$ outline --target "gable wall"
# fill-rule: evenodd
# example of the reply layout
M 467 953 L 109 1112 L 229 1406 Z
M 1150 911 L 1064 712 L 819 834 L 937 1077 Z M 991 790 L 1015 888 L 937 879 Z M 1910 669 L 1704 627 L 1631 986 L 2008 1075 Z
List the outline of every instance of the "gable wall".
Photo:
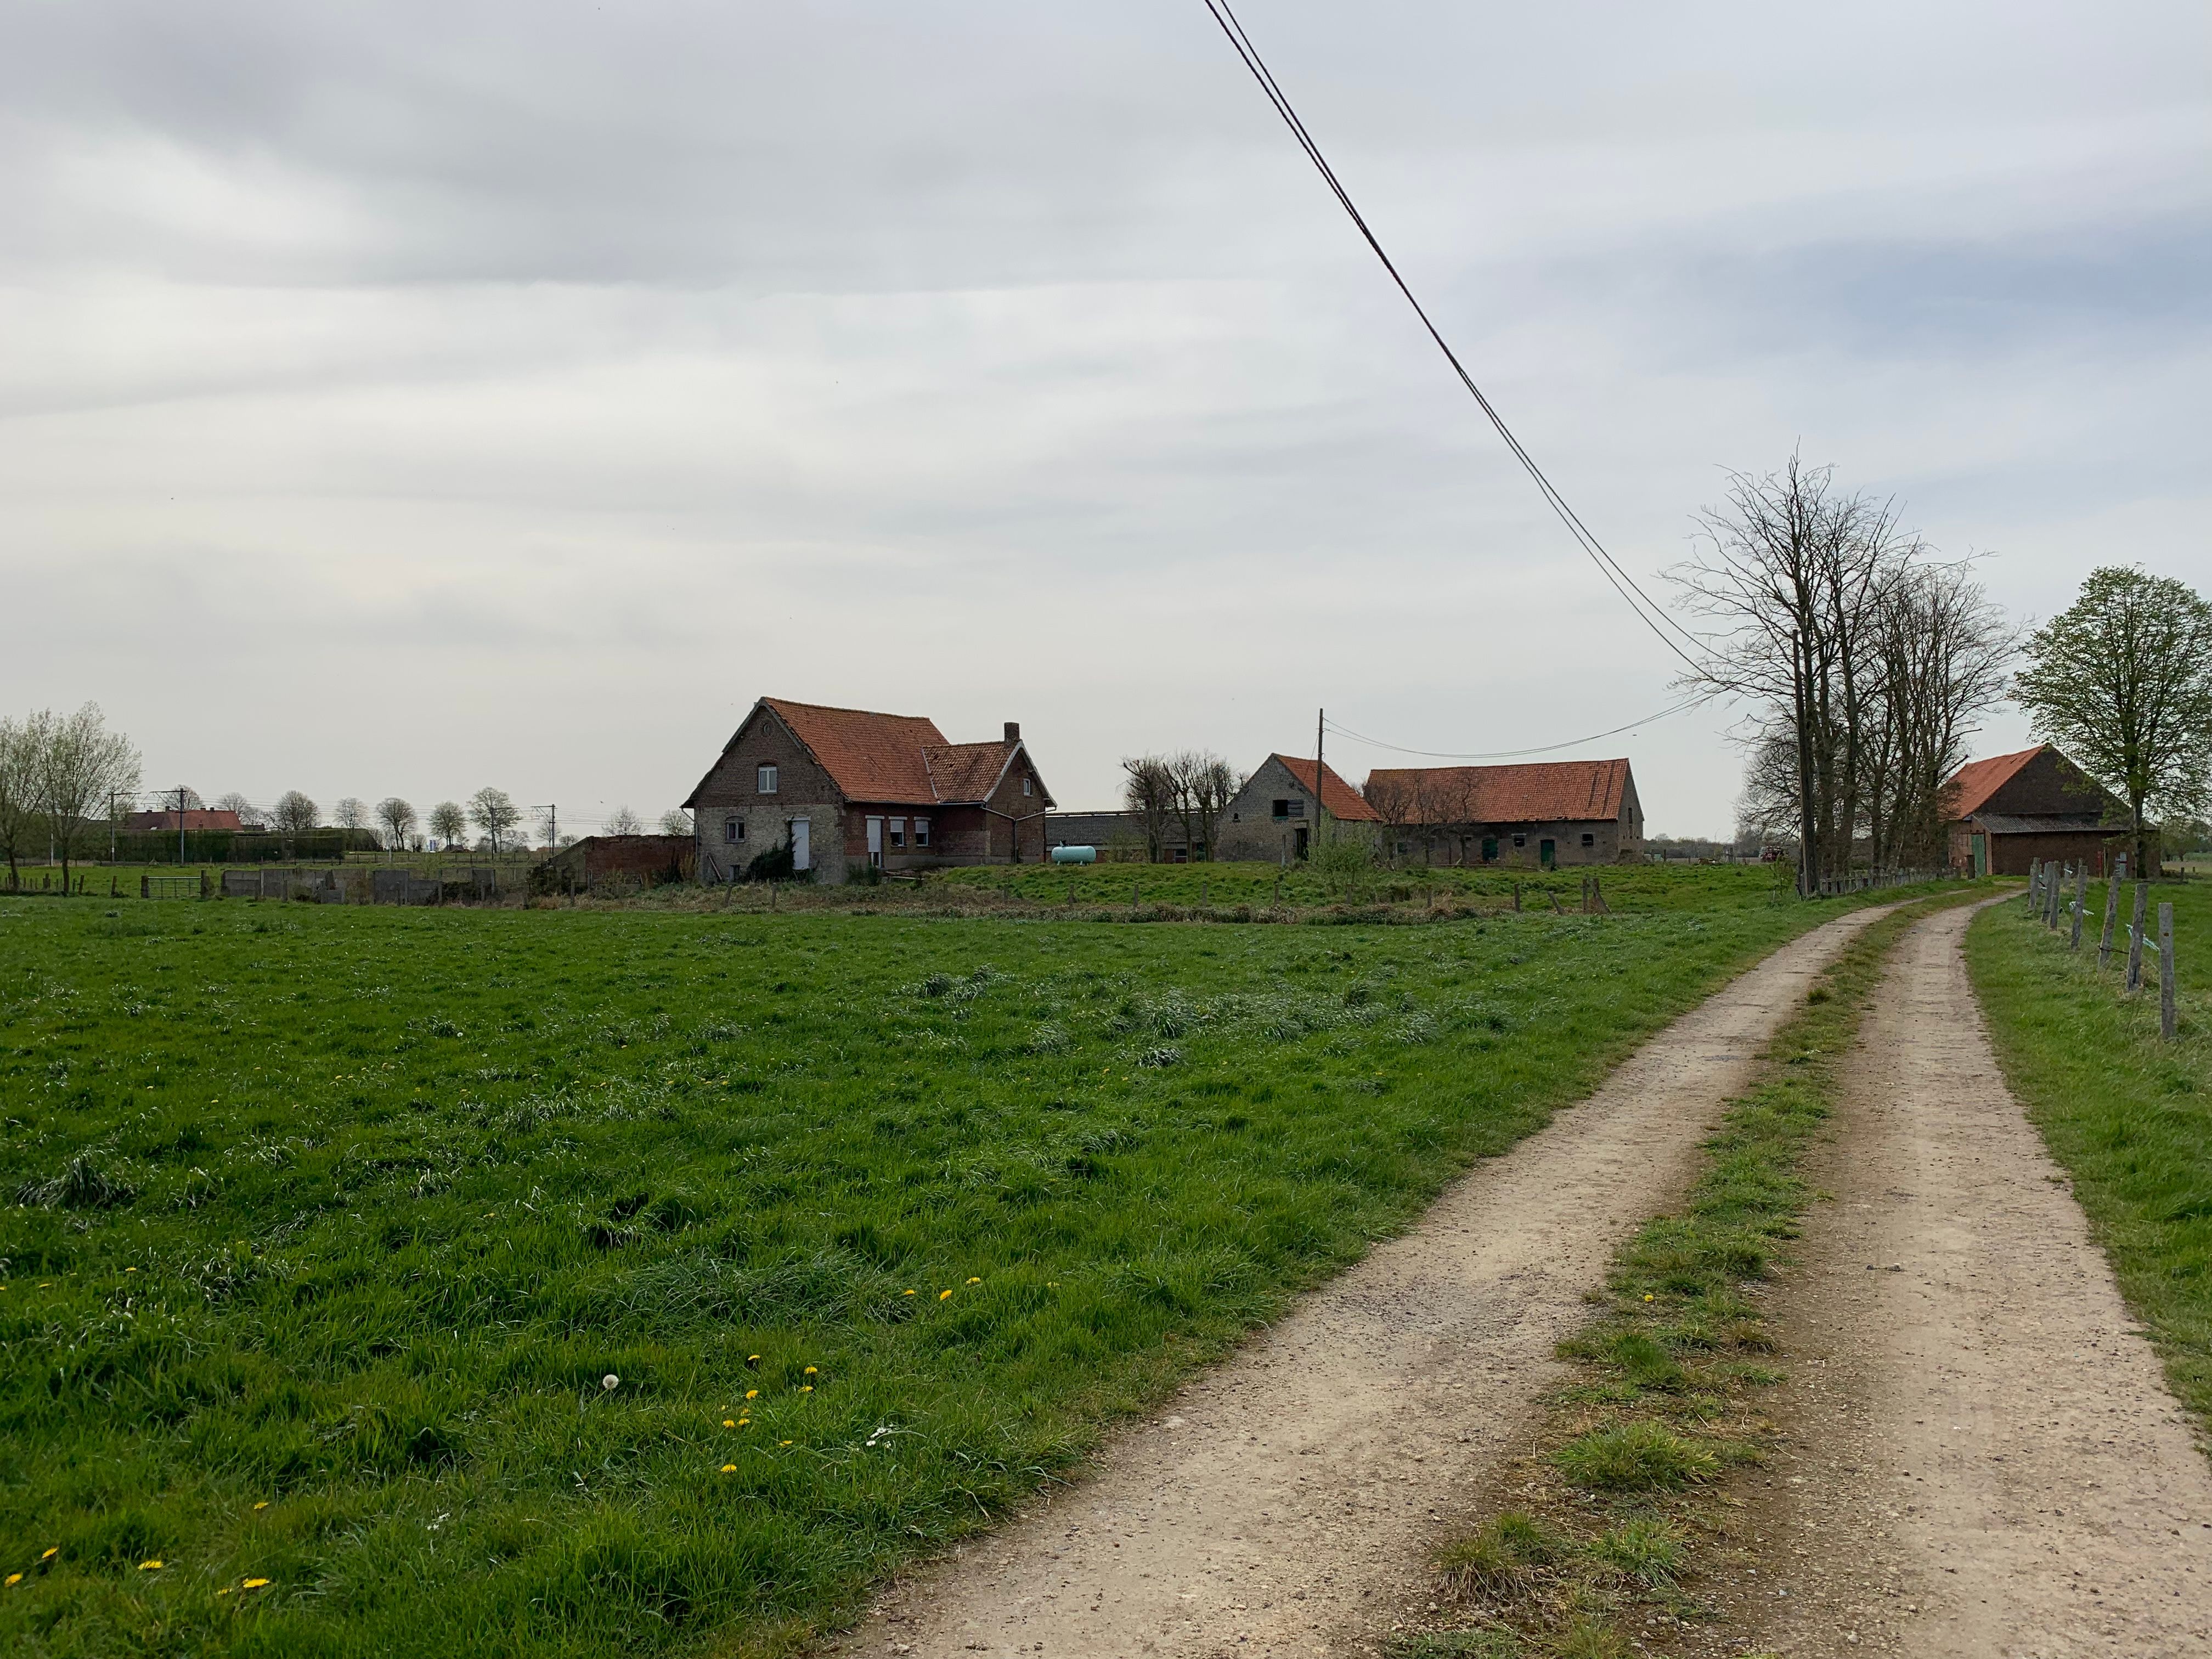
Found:
M 841 794 L 830 777 L 771 711 L 756 707 L 698 790 L 694 808 L 701 879 L 713 881 L 740 873 L 752 858 L 781 842 L 788 819 L 807 817 L 817 881 L 843 881 L 847 871 Z M 757 767 L 769 761 L 779 766 L 778 791 L 765 797 L 757 790 Z M 747 835 L 743 843 L 732 847 L 725 840 L 726 821 L 733 816 L 744 821 Z

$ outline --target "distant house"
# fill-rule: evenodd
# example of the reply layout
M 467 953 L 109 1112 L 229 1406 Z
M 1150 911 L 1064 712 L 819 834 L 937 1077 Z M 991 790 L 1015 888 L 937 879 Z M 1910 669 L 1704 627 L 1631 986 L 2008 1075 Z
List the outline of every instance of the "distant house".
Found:
M 230 810 L 187 809 L 181 813 L 174 809 L 143 811 L 128 815 L 121 825 L 125 833 L 177 832 L 180 828 L 189 832 L 216 831 L 240 831 L 244 828 L 238 812 Z
M 2107 848 L 2124 834 L 2125 806 L 2051 745 L 2045 744 L 2018 752 L 1969 763 L 1959 769 L 1947 787 L 1946 817 L 1949 860 L 1953 869 L 1974 874 L 2026 874 L 2035 860 L 2086 863 L 2094 874 L 2106 873 Z
M 1223 815 L 1217 831 L 1217 859 L 1283 862 L 1307 858 L 1311 848 L 1311 831 L 1316 821 L 1316 762 L 1272 753 L 1252 775 Z M 1379 817 L 1364 799 L 1332 769 L 1322 764 L 1318 804 L 1333 821 L 1370 839 L 1380 826 Z
M 532 886 L 540 892 L 590 891 L 605 881 L 619 880 L 647 885 L 693 879 L 697 854 L 694 837 L 688 836 L 643 835 L 603 835 L 582 838 L 556 852 L 532 870 Z
M 1636 861 L 1644 854 L 1644 821 L 1629 761 L 1624 759 L 1429 769 L 1383 769 L 1370 773 L 1366 799 L 1384 825 L 1384 842 L 1393 855 L 1457 865 L 1498 864 L 1543 867 Z
M 787 847 L 793 868 L 836 883 L 871 867 L 895 871 L 946 866 L 1036 862 L 1045 858 L 1045 814 L 1054 804 L 1013 722 L 1006 722 L 1000 740 L 952 744 L 929 719 L 806 704 L 777 698 L 759 699 L 684 805 L 694 814 L 698 878 L 712 883 L 741 878 L 758 855 Z

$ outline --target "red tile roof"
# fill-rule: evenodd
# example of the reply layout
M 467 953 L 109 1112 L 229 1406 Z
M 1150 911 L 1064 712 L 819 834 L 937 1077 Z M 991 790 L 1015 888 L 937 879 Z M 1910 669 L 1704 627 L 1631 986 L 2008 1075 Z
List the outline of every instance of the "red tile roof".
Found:
M 2025 750 L 1966 763 L 1954 774 L 1947 788 L 1951 799 L 1946 816 L 1954 820 L 1970 817 L 2024 767 L 2043 753 L 2047 745 L 2039 744 Z
M 184 828 L 189 831 L 240 830 L 243 828 L 239 814 L 233 810 L 187 808 L 183 814 Z M 136 833 L 164 830 L 173 832 L 179 828 L 179 815 L 175 808 L 137 811 L 126 816 L 123 827 L 126 832 Z
M 1018 739 L 951 744 L 931 719 L 797 702 L 766 696 L 758 703 L 782 721 L 824 770 L 848 802 L 895 805 L 957 805 L 985 801 L 1022 744 Z M 1039 786 L 1044 805 L 1051 802 Z
M 1334 770 L 1324 764 L 1322 800 L 1325 811 L 1340 820 L 1351 822 L 1376 822 L 1380 819 L 1366 800 Z M 1300 787 L 1310 793 L 1314 789 L 1315 762 L 1277 754 L 1269 757 L 1285 766 Z
M 1616 820 L 1620 815 L 1630 776 L 1630 762 L 1624 759 L 1427 769 L 1380 769 L 1369 774 L 1368 790 L 1391 800 L 1393 817 L 1403 811 L 1405 823 L 1521 823 Z

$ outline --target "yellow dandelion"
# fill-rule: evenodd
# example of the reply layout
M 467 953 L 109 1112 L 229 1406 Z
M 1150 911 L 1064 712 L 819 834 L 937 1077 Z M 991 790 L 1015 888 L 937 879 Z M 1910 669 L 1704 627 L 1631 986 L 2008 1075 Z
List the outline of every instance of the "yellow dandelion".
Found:
M 757 1364 L 763 1357 L 757 1353 L 749 1354 L 745 1362 L 749 1364 Z
M 748 1401 L 757 1398 L 760 1390 L 757 1389 L 747 1390 L 744 1396 Z
M 267 1586 L 271 1581 L 266 1577 L 251 1577 L 244 1580 L 242 1588 L 248 1589 L 255 1589 Z
M 269 1506 L 268 1499 L 256 1502 L 252 1508 L 256 1511 L 264 1510 Z
M 784 1440 L 778 1443 L 781 1447 L 787 1447 L 793 1445 L 793 1442 L 790 1440 Z
M 1651 1293 L 1645 1293 L 1642 1298 L 1644 1302 L 1648 1303 L 1653 1302 L 1655 1298 Z
M 43 1561 L 52 1559 L 58 1552 L 58 1547 L 51 1547 L 43 1552 L 40 1559 Z
M 800 1392 L 810 1393 L 814 1391 L 813 1385 L 802 1385 L 799 1390 Z
M 818 1374 L 818 1368 L 811 1365 L 805 1367 L 803 1374 L 808 1376 L 813 1376 Z
M 752 1419 L 748 1417 L 738 1419 L 734 1426 L 740 1428 L 750 1426 Z
M 24 1576 L 21 1572 L 17 1572 L 7 1576 L 4 1581 L 5 1586 L 11 1587 L 21 1581 Z
M 126 1267 L 124 1270 L 125 1273 L 137 1273 L 138 1269 L 135 1267 Z
M 726 1419 L 722 1421 L 725 1428 L 733 1428 L 738 1425 L 734 1419 Z
M 939 1293 L 939 1301 L 949 1299 L 953 1293 L 952 1290 L 947 1288 Z
M 970 1277 L 966 1281 L 967 1284 L 971 1285 L 979 1284 L 982 1282 L 980 1277 Z
M 150 1559 L 139 1563 L 138 1571 L 148 1571 L 162 1569 L 166 1563 L 161 1559 Z
M 216 1590 L 214 1594 L 218 1597 L 225 1596 L 232 1593 L 230 1587 L 226 1586 Z
M 728 1463 L 721 1467 L 720 1472 L 726 1474 L 737 1472 L 737 1466 L 733 1463 Z
M 915 1295 L 916 1291 L 911 1289 L 902 1291 L 902 1295 L 908 1297 L 912 1297 Z

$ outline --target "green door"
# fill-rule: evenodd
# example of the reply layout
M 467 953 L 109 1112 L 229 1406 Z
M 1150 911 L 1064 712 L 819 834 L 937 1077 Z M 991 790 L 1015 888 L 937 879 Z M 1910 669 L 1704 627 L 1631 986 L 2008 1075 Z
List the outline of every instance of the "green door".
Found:
M 1542 867 L 1548 868 L 1554 867 L 1556 861 L 1556 842 L 1553 839 L 1546 838 L 1540 841 L 1540 862 Z
M 1496 837 L 1488 836 L 1482 838 L 1480 850 L 1481 861 L 1486 864 L 1495 862 L 1498 855 L 1498 842 Z
M 1985 834 L 1978 832 L 1970 836 L 1973 874 L 1978 878 L 1988 875 L 1987 837 Z

